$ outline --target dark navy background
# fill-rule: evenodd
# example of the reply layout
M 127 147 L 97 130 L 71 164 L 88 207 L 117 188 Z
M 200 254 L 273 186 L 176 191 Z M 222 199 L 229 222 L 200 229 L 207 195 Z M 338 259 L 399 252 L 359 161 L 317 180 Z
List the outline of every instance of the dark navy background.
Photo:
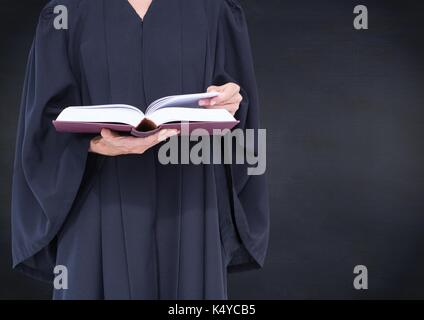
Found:
M 266 266 L 262 271 L 231 275 L 230 280 L 230 297 L 235 299 L 424 298 L 424 142 L 424 1 L 366 0 L 361 1 L 339 0 L 271 0 L 263 1 L 241 0 L 249 20 L 262 106 L 263 127 L 268 129 L 268 167 L 272 221 L 270 248 Z M 50 298 L 50 286 L 29 279 L 11 270 L 10 243 L 10 187 L 18 109 L 26 60 L 39 12 L 46 1 L 40 0 L 21 1 L 1 0 L 0 5 L 0 236 L 0 298 Z M 367 265 L 369 272 L 369 291 L 356 291 L 353 287 L 353 267 L 360 264 Z M 353 28 L 353 8 L 359 4 L 368 5 L 370 30 L 358 31 Z

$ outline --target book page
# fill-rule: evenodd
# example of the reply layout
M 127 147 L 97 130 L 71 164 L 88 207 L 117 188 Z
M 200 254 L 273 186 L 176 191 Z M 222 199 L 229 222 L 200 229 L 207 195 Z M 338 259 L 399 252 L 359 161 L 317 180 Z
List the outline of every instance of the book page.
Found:
M 109 123 L 118 123 L 127 124 L 135 127 L 143 120 L 144 116 L 142 111 L 133 106 L 120 104 L 115 104 L 111 105 L 82 106 L 80 106 L 65 108 L 60 114 L 56 120 L 59 121 L 84 122 Z
M 233 122 L 237 120 L 225 109 L 215 109 L 193 108 L 181 108 L 176 107 L 172 108 L 164 108 L 157 111 L 145 117 L 152 121 L 158 126 L 165 123 L 186 121 L 197 122 L 203 121 L 208 122 Z
M 217 92 L 210 92 L 208 93 L 201 93 L 182 95 L 178 95 L 165 97 L 157 100 L 150 104 L 146 111 L 146 115 L 150 114 L 149 115 L 158 110 L 164 108 L 180 107 L 189 108 L 199 107 L 199 100 L 208 99 L 218 96 L 220 94 Z

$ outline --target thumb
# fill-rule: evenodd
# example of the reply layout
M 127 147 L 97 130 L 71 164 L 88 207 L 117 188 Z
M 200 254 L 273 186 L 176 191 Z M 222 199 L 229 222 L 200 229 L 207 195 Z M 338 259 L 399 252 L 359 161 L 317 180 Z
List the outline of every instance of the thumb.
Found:
M 106 139 L 108 139 L 112 138 L 116 136 L 110 129 L 104 128 L 101 131 L 101 136 Z
M 211 92 L 215 91 L 218 92 L 222 91 L 221 87 L 217 86 L 209 86 L 207 90 L 207 92 Z

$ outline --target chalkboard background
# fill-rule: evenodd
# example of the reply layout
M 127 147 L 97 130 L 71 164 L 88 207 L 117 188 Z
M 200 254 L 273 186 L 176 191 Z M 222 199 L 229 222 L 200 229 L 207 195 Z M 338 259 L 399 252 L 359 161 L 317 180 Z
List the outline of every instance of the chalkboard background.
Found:
M 424 1 L 363 0 L 359 2 L 347 0 L 269 0 L 265 1 L 241 0 L 249 22 L 262 105 L 262 127 L 268 129 L 268 167 L 272 224 L 269 254 L 264 270 L 232 275 L 230 279 L 230 297 L 239 299 L 424 298 L 424 101 Z M 11 271 L 10 240 L 10 190 L 17 116 L 26 60 L 39 12 L 46 2 L 41 0 L 21 1 L 1 0 L 0 5 L 0 224 L 0 298 L 50 298 L 50 287 Z M 353 8 L 359 4 L 367 5 L 369 12 L 369 30 L 358 31 L 353 28 Z M 369 290 L 358 291 L 353 288 L 353 270 L 356 265 L 367 265 L 369 276 Z

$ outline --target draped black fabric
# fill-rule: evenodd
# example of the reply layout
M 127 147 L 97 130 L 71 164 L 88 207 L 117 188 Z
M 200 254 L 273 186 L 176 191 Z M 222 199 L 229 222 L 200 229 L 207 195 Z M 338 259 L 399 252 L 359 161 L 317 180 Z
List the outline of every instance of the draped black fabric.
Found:
M 128 103 L 144 109 L 150 102 L 162 96 L 205 91 L 208 86 L 233 81 L 241 86 L 244 100 L 236 116 L 241 121 L 240 128 L 259 128 L 259 110 L 255 79 L 246 23 L 240 4 L 234 0 L 154 0 L 143 22 L 126 0 L 67 0 L 50 2 L 42 12 L 29 58 L 23 94 L 17 141 L 13 181 L 12 213 L 13 257 L 14 267 L 36 278 L 51 282 L 55 265 L 65 265 L 68 269 L 68 290 L 54 290 L 55 299 L 226 299 L 226 272 L 263 266 L 268 240 L 268 200 L 264 176 L 247 176 L 247 165 L 161 165 L 158 161 L 158 146 L 141 155 L 109 157 L 88 153 L 89 142 L 93 135 L 56 133 L 51 122 L 66 106 L 114 103 Z M 66 5 L 69 12 L 69 30 L 56 30 L 53 25 L 54 15 L 53 9 L 56 4 Z
M 231 81 L 240 85 L 243 98 L 237 117 L 240 122 L 237 128 L 255 130 L 259 129 L 259 106 L 257 88 L 250 43 L 247 24 L 241 5 L 238 1 L 234 0 L 225 3 L 220 9 L 217 30 L 218 30 L 214 71 L 214 84 L 221 85 Z M 269 217 L 268 196 L 265 175 L 247 176 L 247 165 L 232 164 L 227 176 L 230 181 L 230 197 L 232 204 L 233 215 L 237 224 L 237 228 L 243 244 L 233 253 L 233 257 L 229 264 L 229 269 L 234 271 L 259 267 L 263 265 L 268 241 L 268 231 Z M 258 145 L 255 143 L 253 152 L 258 153 Z

